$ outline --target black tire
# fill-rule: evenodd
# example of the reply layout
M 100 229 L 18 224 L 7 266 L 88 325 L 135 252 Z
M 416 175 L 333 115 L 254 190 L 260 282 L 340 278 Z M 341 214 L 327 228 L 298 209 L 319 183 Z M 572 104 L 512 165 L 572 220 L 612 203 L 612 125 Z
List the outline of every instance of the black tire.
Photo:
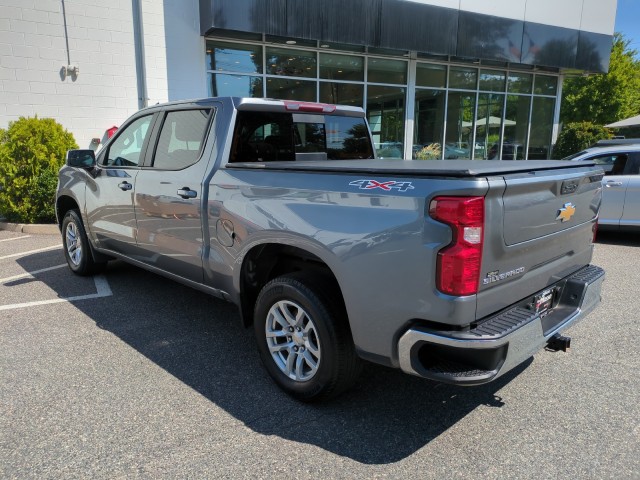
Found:
M 106 262 L 95 262 L 92 255 L 91 248 L 78 210 L 72 209 L 65 214 L 62 224 L 62 239 L 64 254 L 69 267 L 75 274 L 83 276 L 94 274 L 104 269 Z
M 338 395 L 350 387 L 355 381 L 361 370 L 361 361 L 356 353 L 346 314 L 341 303 L 331 299 L 339 295 L 330 283 L 309 275 L 297 273 L 279 277 L 267 283 L 261 291 L 256 302 L 254 316 L 254 329 L 262 362 L 273 380 L 286 392 L 297 399 L 306 402 L 325 400 Z M 295 315 L 303 326 L 300 331 L 284 318 L 287 313 L 291 321 Z M 296 368 L 294 373 L 292 369 L 294 363 Z

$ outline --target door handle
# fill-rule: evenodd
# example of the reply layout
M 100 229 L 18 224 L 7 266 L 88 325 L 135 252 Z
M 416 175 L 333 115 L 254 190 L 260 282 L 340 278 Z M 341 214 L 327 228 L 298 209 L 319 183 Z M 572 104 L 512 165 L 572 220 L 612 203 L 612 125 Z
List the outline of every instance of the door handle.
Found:
M 605 185 L 606 185 L 606 187 L 618 186 L 622 186 L 623 184 L 623 182 L 609 181 L 607 181 Z
M 126 181 L 124 181 L 119 184 L 118 185 L 118 186 L 121 190 L 126 191 L 131 190 L 133 187 L 133 185 Z
M 185 199 L 189 199 L 198 197 L 197 196 L 197 192 L 194 190 L 192 190 L 187 187 L 182 187 L 184 188 L 177 190 L 177 195 Z

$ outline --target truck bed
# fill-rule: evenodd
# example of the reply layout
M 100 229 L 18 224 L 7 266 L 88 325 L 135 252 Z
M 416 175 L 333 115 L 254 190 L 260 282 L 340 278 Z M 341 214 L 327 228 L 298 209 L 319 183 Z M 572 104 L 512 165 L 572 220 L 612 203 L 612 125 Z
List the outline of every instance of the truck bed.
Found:
M 229 163 L 225 168 L 244 169 L 261 169 L 279 171 L 321 172 L 358 173 L 366 173 L 390 176 L 398 175 L 420 177 L 454 177 L 459 178 L 503 175 L 541 170 L 570 169 L 578 169 L 595 165 L 590 162 L 574 162 L 547 160 L 527 161 L 501 160 L 450 160 L 442 161 L 383 159 L 374 160 L 348 160 L 312 161 L 249 162 Z

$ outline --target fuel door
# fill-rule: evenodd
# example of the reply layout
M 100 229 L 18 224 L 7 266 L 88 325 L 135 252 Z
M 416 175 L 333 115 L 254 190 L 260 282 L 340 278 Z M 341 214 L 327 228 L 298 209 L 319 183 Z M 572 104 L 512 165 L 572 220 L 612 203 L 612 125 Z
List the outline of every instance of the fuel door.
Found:
M 225 219 L 219 219 L 216 224 L 216 234 L 217 238 L 221 245 L 228 247 L 233 246 L 234 242 L 235 235 L 233 223 L 229 220 Z

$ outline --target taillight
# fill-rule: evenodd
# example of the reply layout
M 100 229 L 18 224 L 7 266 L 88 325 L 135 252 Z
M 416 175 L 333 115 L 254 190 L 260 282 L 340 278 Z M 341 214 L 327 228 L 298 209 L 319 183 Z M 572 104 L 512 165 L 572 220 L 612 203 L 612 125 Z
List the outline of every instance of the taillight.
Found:
M 429 212 L 431 217 L 450 226 L 452 230 L 452 242 L 438 253 L 437 266 L 437 289 L 446 294 L 459 296 L 477 294 L 479 286 L 479 278 L 482 258 L 484 221 L 484 197 L 466 197 L 440 196 L 431 201 Z

